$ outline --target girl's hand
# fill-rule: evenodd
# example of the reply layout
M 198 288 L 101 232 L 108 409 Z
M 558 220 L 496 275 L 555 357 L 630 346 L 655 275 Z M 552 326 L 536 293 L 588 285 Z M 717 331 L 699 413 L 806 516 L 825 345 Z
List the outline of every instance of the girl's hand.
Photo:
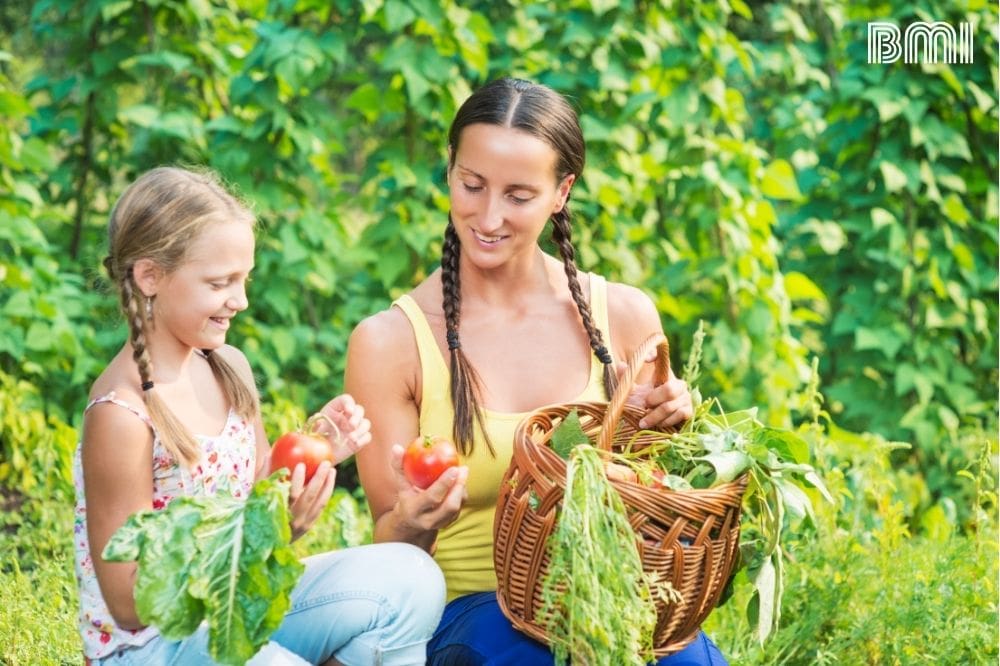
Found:
M 686 382 L 676 377 L 671 368 L 667 382 L 655 387 L 650 383 L 635 384 L 627 399 L 628 404 L 648 411 L 639 422 L 640 429 L 678 427 L 693 416 L 693 404 L 690 392 Z M 653 362 L 657 356 L 654 348 L 645 360 L 646 363 Z M 619 377 L 625 371 L 626 363 L 618 363 L 616 367 Z
M 291 517 L 292 541 L 296 540 L 308 531 L 318 519 L 329 500 L 334 488 L 336 476 L 336 469 L 325 459 L 319 466 L 307 485 L 305 481 L 305 465 L 301 463 L 297 464 L 292 472 L 289 496 L 289 506 Z
M 390 463 L 394 473 L 397 491 L 397 501 L 394 509 L 401 524 L 414 531 L 428 531 L 439 530 L 454 521 L 457 517 L 467 496 L 466 485 L 468 474 L 468 467 L 464 466 L 449 468 L 432 484 L 424 490 L 414 487 L 404 475 L 402 463 L 405 448 L 397 444 L 392 446 Z
M 349 394 L 343 394 L 331 400 L 320 409 L 319 414 L 329 419 L 333 423 L 333 427 L 324 419 L 318 419 L 317 427 L 318 431 L 329 439 L 334 449 L 335 464 L 338 464 L 352 455 L 371 441 L 371 423 L 364 415 L 364 408 L 355 402 Z

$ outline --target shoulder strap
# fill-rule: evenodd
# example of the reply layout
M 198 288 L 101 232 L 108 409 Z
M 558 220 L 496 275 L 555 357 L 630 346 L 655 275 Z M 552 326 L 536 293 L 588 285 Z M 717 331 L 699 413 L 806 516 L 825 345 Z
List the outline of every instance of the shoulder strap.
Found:
M 155 429 L 151 419 L 146 412 L 138 409 L 127 402 L 118 398 L 113 390 L 111 392 L 93 399 L 89 402 L 84 411 L 87 411 L 96 404 L 109 403 L 114 404 L 129 411 L 145 423 L 155 433 Z
M 425 395 L 448 395 L 450 382 L 450 375 L 448 367 L 441 353 L 425 315 L 413 298 L 407 294 L 394 301 L 393 305 L 399 307 L 407 317 L 413 330 L 418 349 L 422 372 L 422 390 Z

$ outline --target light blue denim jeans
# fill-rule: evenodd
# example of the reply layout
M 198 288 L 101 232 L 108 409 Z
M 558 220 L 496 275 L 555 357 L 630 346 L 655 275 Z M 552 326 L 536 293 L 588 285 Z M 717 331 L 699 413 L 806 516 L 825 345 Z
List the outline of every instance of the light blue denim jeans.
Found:
M 316 555 L 302 560 L 307 568 L 291 594 L 291 608 L 269 642 L 247 663 L 253 666 L 320 664 L 332 657 L 348 666 L 402 665 L 425 664 L 426 645 L 438 624 L 445 604 L 445 586 L 442 573 L 431 557 L 417 547 L 402 543 L 382 543 Z M 181 666 L 214 664 L 207 652 L 207 628 L 203 624 L 194 634 L 180 641 L 171 641 L 158 636 L 144 646 L 127 649 L 96 662 L 103 666 Z

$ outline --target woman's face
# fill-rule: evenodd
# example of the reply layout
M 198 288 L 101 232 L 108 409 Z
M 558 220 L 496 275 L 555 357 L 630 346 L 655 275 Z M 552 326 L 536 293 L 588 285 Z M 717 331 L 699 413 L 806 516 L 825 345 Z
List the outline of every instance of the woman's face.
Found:
M 556 175 L 557 152 L 545 142 L 523 131 L 487 124 L 478 123 L 467 126 L 461 133 L 448 175 L 452 220 L 462 245 L 463 256 L 480 268 L 487 269 L 501 266 L 512 257 L 534 252 L 540 235 L 550 216 L 563 208 L 575 178 L 572 174 L 559 181 Z

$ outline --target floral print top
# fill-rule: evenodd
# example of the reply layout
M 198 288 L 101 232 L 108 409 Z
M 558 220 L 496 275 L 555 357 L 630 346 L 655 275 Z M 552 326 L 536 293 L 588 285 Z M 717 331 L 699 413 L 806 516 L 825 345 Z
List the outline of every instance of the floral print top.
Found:
M 202 461 L 191 469 L 178 463 L 163 447 L 149 417 L 142 411 L 119 399 L 111 392 L 90 402 L 86 409 L 100 403 L 112 403 L 130 411 L 153 429 L 153 510 L 161 510 L 175 497 L 183 495 L 209 496 L 221 493 L 237 497 L 247 497 L 254 483 L 255 471 L 255 436 L 253 424 L 230 410 L 222 433 L 216 436 L 196 436 L 203 449 Z M 78 626 L 82 636 L 85 656 L 90 659 L 102 658 L 129 647 L 143 645 L 159 634 L 153 626 L 135 630 L 122 629 L 116 625 L 103 599 L 93 565 L 87 530 L 87 518 L 81 458 L 81 446 L 78 445 L 74 456 L 73 472 L 76 495 L 74 530 L 75 569 L 80 595 L 80 610 Z

